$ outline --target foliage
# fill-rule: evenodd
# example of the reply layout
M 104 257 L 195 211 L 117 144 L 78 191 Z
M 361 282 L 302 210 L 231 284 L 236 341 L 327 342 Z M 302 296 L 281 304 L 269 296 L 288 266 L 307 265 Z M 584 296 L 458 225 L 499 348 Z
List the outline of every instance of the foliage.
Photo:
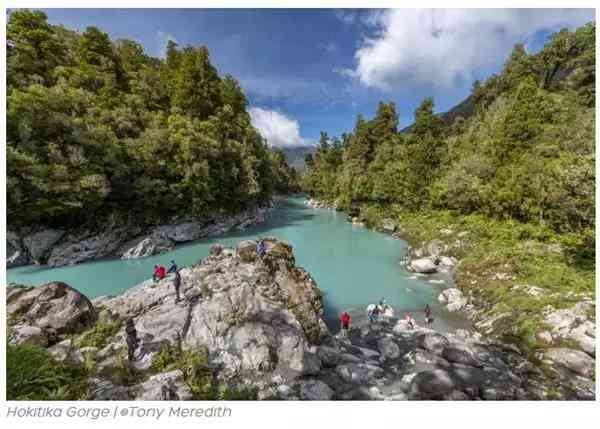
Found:
M 101 224 L 111 217 L 135 216 L 140 223 L 167 219 L 176 216 L 210 217 L 214 211 L 234 212 L 269 200 L 274 192 L 288 192 L 296 188 L 296 174 L 277 153 L 273 153 L 251 123 L 246 109 L 247 101 L 237 81 L 231 76 L 220 77 L 212 64 L 206 47 L 179 47 L 170 41 L 165 60 L 147 56 L 140 45 L 130 40 L 111 41 L 106 33 L 95 27 L 89 27 L 81 34 L 48 23 L 44 12 L 20 9 L 9 12 L 7 66 L 7 149 L 8 223 L 16 226 L 42 223 L 58 226 L 76 226 L 86 223 Z
M 493 75 L 486 82 L 475 82 L 471 98 L 475 114 L 446 126 L 433 110 L 433 100 L 427 97 L 415 111 L 415 120 L 408 133 L 398 132 L 394 103 L 381 103 L 374 118 L 368 121 L 359 115 L 352 133 L 343 135 L 341 141 L 323 134 L 316 154 L 307 159 L 307 168 L 302 178 L 303 189 L 316 198 L 338 203 L 345 210 L 353 203 L 397 204 L 409 211 L 436 210 L 451 210 L 465 215 L 479 213 L 495 219 L 508 219 L 549 228 L 559 234 L 589 235 L 595 224 L 594 213 L 594 78 L 595 24 L 590 23 L 574 31 L 563 30 L 553 36 L 538 54 L 527 54 L 521 45 L 516 46 L 499 75 Z M 589 245 L 585 250 L 579 245 L 578 253 L 590 256 L 593 251 L 593 241 L 580 239 Z
M 117 334 L 121 327 L 121 322 L 113 322 L 100 320 L 90 329 L 81 334 L 75 341 L 75 345 L 79 348 L 86 347 L 94 347 L 101 349 L 105 347 L 116 334 Z
M 7 399 L 12 400 L 65 400 L 84 399 L 87 395 L 87 378 L 85 370 L 68 364 L 55 361 L 43 348 L 33 345 L 19 345 L 7 344 L 7 365 L 6 369 Z

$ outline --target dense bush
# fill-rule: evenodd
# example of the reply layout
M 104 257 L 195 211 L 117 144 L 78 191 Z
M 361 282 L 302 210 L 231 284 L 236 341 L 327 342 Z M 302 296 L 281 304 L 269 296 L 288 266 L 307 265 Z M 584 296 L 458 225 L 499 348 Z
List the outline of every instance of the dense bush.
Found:
M 43 348 L 33 345 L 18 345 L 7 344 L 6 372 L 7 394 L 7 400 L 64 400 L 85 399 L 88 387 L 85 369 L 76 367 L 68 364 L 56 362 Z
M 247 101 L 237 81 L 230 76 L 220 77 L 210 62 L 208 48 L 187 46 L 182 49 L 170 41 L 164 60 L 147 56 L 140 45 L 130 40 L 111 41 L 107 34 L 91 26 L 80 34 L 48 23 L 44 12 L 24 10 L 10 11 L 7 29 L 7 159 L 8 225 L 43 223 L 60 226 L 71 226 L 89 222 L 100 224 L 107 218 L 134 216 L 139 224 L 177 216 L 209 217 L 214 211 L 233 212 L 268 200 L 274 192 L 286 192 L 295 187 L 295 175 L 279 154 L 271 152 L 264 140 L 252 126 L 246 109 Z

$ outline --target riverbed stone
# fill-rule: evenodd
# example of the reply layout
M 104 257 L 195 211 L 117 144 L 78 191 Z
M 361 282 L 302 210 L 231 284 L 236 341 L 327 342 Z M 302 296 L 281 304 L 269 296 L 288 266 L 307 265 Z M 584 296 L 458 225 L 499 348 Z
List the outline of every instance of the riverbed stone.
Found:
M 430 274 L 436 272 L 438 268 L 434 261 L 428 257 L 416 259 L 410 261 L 409 268 L 413 271 L 417 273 Z

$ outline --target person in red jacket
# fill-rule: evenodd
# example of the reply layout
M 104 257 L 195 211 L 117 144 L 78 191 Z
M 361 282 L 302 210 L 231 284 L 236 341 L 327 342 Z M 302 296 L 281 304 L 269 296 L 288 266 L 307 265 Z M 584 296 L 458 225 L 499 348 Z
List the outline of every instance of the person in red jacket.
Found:
M 340 317 L 341 328 L 342 336 L 347 337 L 348 335 L 348 331 L 350 326 L 351 318 L 347 311 L 343 311 Z
M 166 271 L 165 267 L 158 265 L 156 265 L 155 264 L 153 277 L 154 281 L 157 281 L 163 279 L 166 275 Z

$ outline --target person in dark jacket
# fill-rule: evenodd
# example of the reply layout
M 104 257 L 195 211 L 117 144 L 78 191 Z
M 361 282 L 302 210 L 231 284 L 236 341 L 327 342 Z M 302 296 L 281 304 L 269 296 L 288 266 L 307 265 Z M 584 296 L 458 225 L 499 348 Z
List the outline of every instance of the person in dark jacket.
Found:
M 131 363 L 134 359 L 134 354 L 139 345 L 139 340 L 137 336 L 137 332 L 132 318 L 127 320 L 125 332 L 126 332 L 126 340 L 128 351 L 128 359 Z
M 258 243 L 257 246 L 257 253 L 260 258 L 262 258 L 265 256 L 266 252 L 266 245 L 264 241 L 264 240 L 261 239 Z
M 428 324 L 433 322 L 432 312 L 430 306 L 427 304 L 424 310 L 425 316 L 425 320 Z
M 178 267 L 175 261 L 173 259 L 171 262 L 171 266 L 169 268 L 167 272 L 167 274 L 174 273 L 178 271 Z
M 179 272 L 177 271 L 175 271 L 175 273 L 173 283 L 175 289 L 176 295 L 176 302 L 179 302 L 180 300 L 180 293 L 181 277 Z

